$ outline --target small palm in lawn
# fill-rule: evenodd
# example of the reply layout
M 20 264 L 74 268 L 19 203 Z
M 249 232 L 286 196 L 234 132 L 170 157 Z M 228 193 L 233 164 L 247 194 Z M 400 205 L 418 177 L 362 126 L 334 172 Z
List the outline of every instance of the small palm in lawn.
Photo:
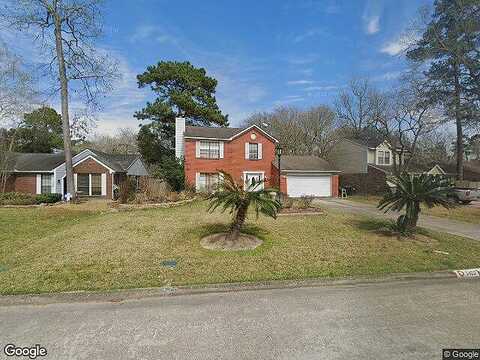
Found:
M 260 213 L 276 219 L 277 213 L 282 205 L 270 195 L 271 190 L 267 191 L 260 188 L 264 181 L 253 181 L 246 190 L 242 184 L 236 183 L 231 175 L 222 171 L 221 174 L 222 179 L 216 190 L 209 198 L 210 202 L 208 211 L 212 212 L 219 208 L 224 212 L 228 209 L 233 216 L 233 219 L 226 237 L 227 240 L 234 242 L 239 238 L 241 230 L 245 222 L 249 207 L 253 205 L 257 218 Z
M 421 210 L 420 205 L 423 204 L 430 208 L 437 206 L 442 206 L 448 209 L 456 206 L 448 197 L 452 191 L 452 187 L 447 179 L 426 174 L 414 175 L 403 173 L 403 174 L 389 178 L 389 181 L 395 185 L 396 189 L 385 195 L 378 205 L 379 209 L 387 211 L 400 211 L 406 208 L 406 213 L 398 218 L 397 225 L 404 231 L 412 232 L 416 227 Z

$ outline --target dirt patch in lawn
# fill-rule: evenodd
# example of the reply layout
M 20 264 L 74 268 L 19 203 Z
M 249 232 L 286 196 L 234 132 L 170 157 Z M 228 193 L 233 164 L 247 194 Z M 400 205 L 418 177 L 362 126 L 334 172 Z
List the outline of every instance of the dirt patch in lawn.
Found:
M 226 237 L 227 233 L 217 233 L 202 238 L 200 242 L 201 246 L 205 248 L 210 250 L 231 251 L 252 250 L 256 248 L 264 242 L 256 237 L 252 235 L 242 233 L 237 240 L 233 241 L 227 239 Z

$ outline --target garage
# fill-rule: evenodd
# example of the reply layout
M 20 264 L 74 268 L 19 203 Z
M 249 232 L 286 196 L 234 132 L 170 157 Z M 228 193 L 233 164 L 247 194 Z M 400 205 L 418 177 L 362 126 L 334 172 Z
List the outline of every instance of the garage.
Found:
M 280 170 L 282 177 L 282 182 L 281 191 L 292 197 L 300 197 L 304 195 L 319 197 L 338 197 L 338 177 L 339 171 L 334 168 L 328 161 L 316 156 L 299 156 L 289 155 L 281 157 Z
M 292 197 L 299 197 L 304 195 L 308 195 L 318 197 L 328 197 L 332 196 L 331 191 L 331 175 L 299 175 L 287 174 L 287 194 Z

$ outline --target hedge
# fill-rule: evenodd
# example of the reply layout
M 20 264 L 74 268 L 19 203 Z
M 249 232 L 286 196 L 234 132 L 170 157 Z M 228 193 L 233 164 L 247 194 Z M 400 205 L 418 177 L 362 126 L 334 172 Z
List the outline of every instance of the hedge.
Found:
M 14 192 L 9 192 L 7 193 L 0 193 L 0 205 L 32 205 L 46 203 L 55 203 L 61 200 L 61 194 L 41 194 L 37 195 L 29 194 Z

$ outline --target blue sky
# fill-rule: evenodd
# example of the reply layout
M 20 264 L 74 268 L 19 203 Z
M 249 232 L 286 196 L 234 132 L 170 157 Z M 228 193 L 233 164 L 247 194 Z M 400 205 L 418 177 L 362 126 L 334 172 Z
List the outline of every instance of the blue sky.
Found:
M 120 1 L 107 1 L 106 12 L 105 36 L 99 45 L 118 58 L 123 78 L 115 84 L 115 89 L 106 99 L 104 108 L 98 116 L 98 132 L 112 132 L 119 127 L 136 127 L 139 123 L 131 115 L 153 97 L 151 91 L 137 89 L 135 76 L 150 65 L 162 60 L 190 61 L 196 66 L 203 67 L 218 80 L 217 99 L 222 110 L 229 115 L 231 126 L 239 125 L 251 112 L 269 110 L 279 105 L 292 105 L 303 107 L 333 102 L 336 95 L 354 76 L 369 77 L 374 84 L 381 87 L 389 87 L 394 83 L 405 64 L 400 52 L 402 34 L 415 18 L 421 5 L 430 4 L 429 0 L 350 0 L 346 1 L 324 0 L 259 0 L 225 1 L 215 0 L 190 1 L 152 0 Z

